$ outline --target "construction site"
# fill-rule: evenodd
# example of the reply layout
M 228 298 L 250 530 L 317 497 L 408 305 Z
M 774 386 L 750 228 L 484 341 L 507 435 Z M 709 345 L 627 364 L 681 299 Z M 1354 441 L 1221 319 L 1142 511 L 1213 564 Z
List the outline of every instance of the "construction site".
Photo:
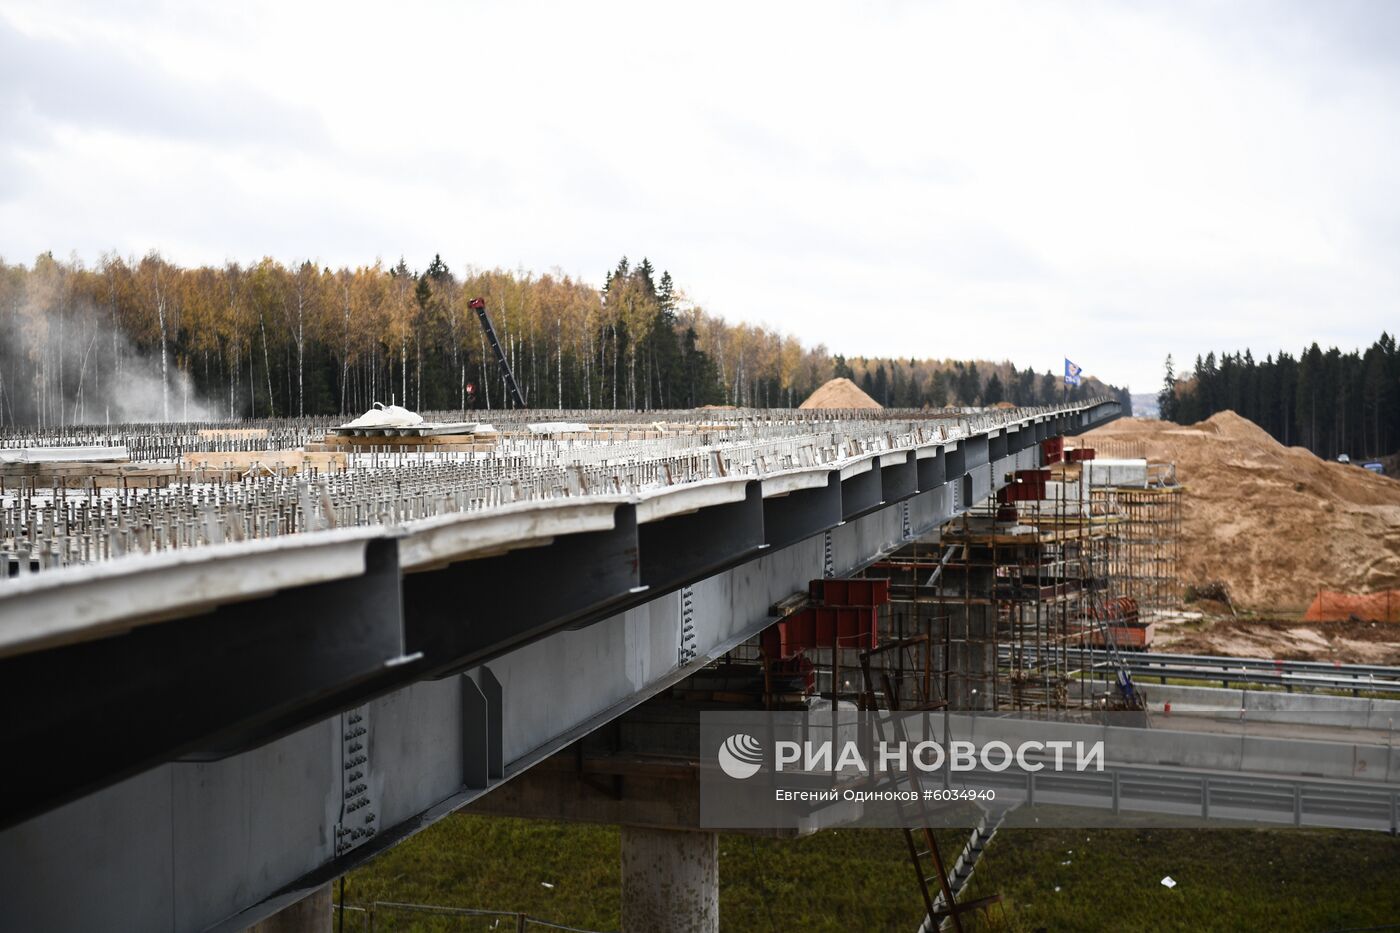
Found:
M 772 708 L 819 699 L 897 709 L 1065 710 L 1134 702 L 1117 692 L 1114 654 L 1151 649 L 1156 620 L 1179 615 L 1180 589 L 1176 566 L 1183 488 L 1175 483 L 1171 464 L 1098 460 L 1090 447 L 1067 448 L 1058 437 L 1046 443 L 1048 467 L 1017 472 L 995 498 L 979 503 L 931 533 L 869 565 L 857 580 L 813 581 L 809 592 L 774 608 L 783 617 L 760 638 L 731 652 L 722 673 L 730 692 L 738 681 L 751 685 L 752 695 Z
M 1273 440 L 1219 415 L 1179 447 L 1135 427 L 1114 435 L 1121 403 L 1106 397 L 1033 408 L 885 409 L 847 378 L 831 379 L 797 409 L 529 410 L 482 299 L 472 301 L 512 402 L 507 410 L 423 413 L 380 402 L 357 418 L 10 428 L 0 435 L 0 681 L 8 706 L 43 710 L 9 731 L 17 762 L 0 821 L 0 913 L 16 929 L 90 929 L 92 899 L 56 899 L 58 889 L 105 891 L 119 905 L 104 927 L 322 932 L 336 929 L 584 929 L 510 909 L 353 894 L 422 829 L 468 820 L 545 821 L 554 827 L 606 826 L 618 834 L 617 924 L 626 933 L 712 933 L 720 928 L 721 838 L 778 844 L 881 825 L 904 840 L 903 895 L 919 930 L 1015 929 L 1020 921 L 992 865 L 1009 835 L 1048 820 L 1059 826 L 1209 826 L 1215 821 L 1400 832 L 1400 760 L 1392 743 L 1400 667 L 1239 653 L 1161 653 L 1163 645 L 1251 623 L 1250 606 L 1275 598 L 1239 576 L 1211 503 L 1252 492 L 1245 483 L 1223 491 L 1214 474 L 1242 457 L 1253 482 L 1308 486 L 1260 472 Z M 777 730 L 862 737 L 848 749 L 949 748 L 940 769 L 827 769 L 809 753 L 795 807 L 775 807 L 733 783 L 783 771 Z M 1388 622 L 1389 602 L 1322 591 L 1355 582 L 1314 563 L 1318 593 L 1300 622 L 1320 622 L 1340 604 L 1356 626 Z M 1387 509 L 1390 480 L 1358 472 L 1319 485 Z M 1062 751 L 1102 734 L 1095 773 L 1063 773 Z M 97 846 L 95 871 L 24 853 Z M 951 749 L 983 741 L 982 769 L 955 777 Z M 1010 777 L 985 757 L 1004 737 L 1021 739 Z M 1202 439 L 1225 432 L 1229 463 L 1201 463 Z M 1239 525 L 1278 516 L 1230 501 Z M 1392 572 L 1384 555 L 1368 564 L 1367 587 Z M 77 748 L 60 736 L 97 725 L 97 734 Z M 231 837 L 247 855 L 210 858 Z M 126 863 L 118 848 L 131 839 L 145 855 Z
M 627 932 L 718 929 L 720 837 L 702 815 L 706 767 L 696 754 L 704 716 L 718 713 L 991 715 L 1090 723 L 1095 715 L 1133 715 L 1134 729 L 1219 729 L 1212 716 L 1236 716 L 1211 685 L 1254 684 L 1305 704 L 1340 695 L 1400 698 L 1395 669 L 1273 660 L 1252 669 L 1244 658 L 1160 654 L 1162 636 L 1204 618 L 1186 602 L 1193 495 L 1175 460 L 1095 428 L 1116 416 L 1116 403 L 1100 400 L 1065 408 L 905 411 L 877 407 L 628 412 L 504 410 L 485 421 L 379 405 L 359 418 L 9 431 L 0 468 L 0 658 L 11 703 L 49 703 L 52 712 L 11 737 L 27 748 L 96 714 L 149 723 L 136 737 L 102 739 L 80 755 L 25 756 L 0 836 L 0 867 L 30 892 L 86 881 L 19 866 L 25 839 L 75 845 L 91 839 L 91 807 L 145 821 L 151 776 L 189 786 L 195 800 L 261 761 L 325 757 L 319 730 L 328 725 L 336 778 L 289 782 L 274 796 L 247 789 L 253 843 L 313 858 L 249 898 L 247 872 L 263 872 L 263 855 L 237 865 L 198 864 L 188 882 L 204 892 L 173 929 L 378 929 L 477 929 L 476 923 L 545 924 L 528 913 L 496 910 L 486 889 L 471 908 L 378 896 L 346 897 L 401 840 L 461 809 L 480 819 L 611 826 L 621 837 L 620 927 Z M 1243 760 L 1218 768 L 1253 769 L 1247 794 L 1177 762 L 1124 759 L 1103 791 L 1079 788 L 1076 806 L 1161 807 L 1198 781 L 1201 817 L 1220 799 L 1272 813 L 1299 826 L 1351 826 L 1365 812 L 1394 829 L 1393 769 L 1327 763 L 1308 745 L 1296 765 L 1357 786 L 1304 787 Z M 1003 823 L 1033 809 L 1007 802 L 972 813 L 970 837 L 938 829 L 943 809 L 920 802 L 900 813 L 906 899 L 928 929 L 1015 929 L 994 870 Z M 12 885 L 4 897 L 31 928 L 75 928 L 85 921 Z M 304 843 L 272 841 L 323 792 L 332 804 Z M 770 846 L 812 835 L 813 829 L 744 831 Z M 146 915 L 133 904 L 118 928 L 144 928 Z M 850 401 L 854 387 L 836 384 L 825 396 Z M 126 878 L 114 862 L 93 878 Z M 336 840 L 319 856 L 315 835 Z
M 122 892 L 115 929 L 281 930 L 462 928 L 552 925 L 522 910 L 354 894 L 403 841 L 449 817 L 611 827 L 619 842 L 618 925 L 627 933 L 710 933 L 720 927 L 720 838 L 791 844 L 845 827 L 885 826 L 903 839 L 904 901 L 925 930 L 1015 929 L 993 843 L 1053 815 L 1036 804 L 1150 819 L 1243 820 L 1338 829 L 1400 830 L 1400 770 L 1391 735 L 1400 689 L 1393 655 L 1339 660 L 1346 636 L 1317 640 L 1328 651 L 1283 656 L 1262 612 L 1291 602 L 1298 626 L 1323 624 L 1331 611 L 1393 648 L 1382 582 L 1395 576 L 1393 546 L 1348 578 L 1352 550 L 1400 513 L 1388 479 L 1286 450 L 1236 417 L 1185 428 L 1119 427 L 1120 403 L 1106 398 L 1032 408 L 884 409 L 849 379 L 833 378 L 797 409 L 529 410 L 482 300 L 472 302 L 501 371 L 509 409 L 420 413 L 380 403 L 356 418 L 9 428 L 0 437 L 0 676 L 8 704 L 46 710 L 10 730 L 18 758 L 0 829 L 0 899 L 16 929 L 90 928 L 85 903 L 44 895 L 75 886 Z M 746 779 L 765 767 L 764 741 L 738 730 L 708 760 L 707 718 L 747 715 L 799 718 L 804 736 L 860 714 L 865 740 L 903 747 L 941 722 L 943 737 L 1022 729 L 1125 736 L 1098 777 L 1043 775 L 1026 758 L 1010 783 L 985 766 L 976 787 L 951 773 L 866 774 L 859 793 L 894 795 L 893 816 L 876 805 L 811 806 L 745 823 L 739 787 L 711 781 Z M 1354 530 L 1338 519 L 1333 563 L 1262 527 L 1308 511 L 1288 499 L 1314 490 L 1359 507 Z M 149 854 L 127 865 L 113 848 L 80 875 L 21 855 L 35 847 L 110 846 L 130 836 Z M 210 861 L 210 840 L 232 834 L 250 855 Z M 1263 652 L 1209 642 L 1244 627 Z M 79 749 L 56 738 L 106 723 Z
M 1400 932 L 1400 357 L 1394 163 L 1400 150 L 1400 9 L 1392 3 L 958 3 L 682 5 L 512 4 L 121 4 L 0 2 L 0 933 L 1091 933 Z
M 392 523 L 517 502 L 639 489 L 650 483 L 681 484 L 840 456 L 841 436 L 856 431 L 886 432 L 893 419 L 915 435 L 954 436 L 982 414 L 881 412 L 878 416 L 818 410 L 810 412 L 610 413 L 559 412 L 554 422 L 531 421 L 516 412 L 496 412 L 495 423 L 430 421 L 408 426 L 337 426 L 322 418 L 249 425 L 128 426 L 9 434 L 0 469 L 0 562 L 9 578 L 137 554 L 283 536 L 310 530 Z M 1093 447 L 1069 445 L 1060 436 L 1042 441 L 1044 467 L 1011 471 L 994 497 L 971 503 L 971 483 L 951 491 L 960 515 L 861 571 L 864 578 L 885 581 L 881 625 L 871 615 L 850 632 L 848 624 L 814 623 L 803 603 L 772 632 L 805 631 L 763 646 L 769 662 L 788 663 L 817 654 L 858 672 L 860 646 L 875 647 L 879 634 L 923 640 L 929 699 L 969 708 L 1064 708 L 1070 683 L 1094 675 L 1088 649 L 1143 650 L 1152 647 L 1155 620 L 1178 612 L 1182 488 L 1171 463 L 1100 458 Z M 829 454 L 812 443 L 816 432 L 828 433 Z M 837 667 L 822 674 L 830 697 Z M 839 642 L 813 641 L 819 631 Z M 724 451 L 700 456 L 691 447 Z

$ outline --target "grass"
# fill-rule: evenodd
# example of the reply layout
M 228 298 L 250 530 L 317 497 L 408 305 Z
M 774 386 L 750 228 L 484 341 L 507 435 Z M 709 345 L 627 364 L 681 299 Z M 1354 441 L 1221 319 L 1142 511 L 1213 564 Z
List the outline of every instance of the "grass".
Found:
M 1111 830 L 1069 831 L 1009 830 L 999 834 L 988 851 L 985 874 L 974 875 L 972 895 L 997 891 L 1004 893 L 1008 930 L 1096 931 L 1101 930 L 1201 931 L 1218 930 L 1324 931 L 1400 923 L 1400 840 L 1382 834 L 1287 830 Z M 1160 883 L 1168 875 L 1178 884 L 1170 890 Z
M 1063 930 L 1332 930 L 1400 923 L 1400 840 L 1379 834 L 1329 831 L 1183 830 L 1005 830 L 997 835 L 974 879 L 971 897 L 999 891 L 1005 903 L 989 917 L 990 928 L 1010 931 Z M 619 831 L 614 827 L 454 814 L 347 877 L 345 902 L 391 901 L 519 911 L 544 919 L 596 930 L 619 928 Z M 918 927 L 922 909 L 901 833 L 891 830 L 834 830 L 791 841 L 724 834 L 720 841 L 721 925 L 725 931 L 912 931 Z M 379 911 L 374 929 L 391 931 L 486 930 L 492 925 Z M 950 860 L 964 837 L 960 832 L 941 835 Z M 1170 891 L 1159 883 L 1168 874 L 1179 883 Z
M 346 904 L 380 900 L 519 911 L 538 918 L 598 930 L 619 928 L 619 830 L 615 827 L 454 814 L 348 876 L 345 891 Z M 721 913 L 725 930 L 802 930 L 806 931 L 911 930 L 918 926 L 921 904 L 901 833 L 881 830 L 852 830 L 821 833 L 798 839 L 779 840 L 729 834 L 720 837 Z M 377 911 L 375 929 L 423 932 L 450 928 L 407 913 L 388 921 Z M 955 835 L 946 837 L 952 852 Z
M 616 827 L 488 817 L 454 814 L 418 834 L 347 877 L 344 896 L 347 904 L 385 901 L 518 911 L 538 917 L 598 930 L 618 929 L 620 835 Z M 450 928 L 409 914 L 386 921 L 377 915 L 375 929 L 424 931 Z

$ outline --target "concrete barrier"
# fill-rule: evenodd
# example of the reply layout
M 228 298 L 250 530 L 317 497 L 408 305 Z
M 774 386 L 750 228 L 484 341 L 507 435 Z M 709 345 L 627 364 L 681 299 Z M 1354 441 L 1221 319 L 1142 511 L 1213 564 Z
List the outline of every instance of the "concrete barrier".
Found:
M 1197 714 L 1217 712 L 1236 719 L 1244 709 L 1246 719 L 1263 722 L 1282 722 L 1381 730 L 1400 728 L 1400 701 L 1274 691 L 1146 684 L 1150 708 L 1160 713 L 1168 702 L 1175 711 Z

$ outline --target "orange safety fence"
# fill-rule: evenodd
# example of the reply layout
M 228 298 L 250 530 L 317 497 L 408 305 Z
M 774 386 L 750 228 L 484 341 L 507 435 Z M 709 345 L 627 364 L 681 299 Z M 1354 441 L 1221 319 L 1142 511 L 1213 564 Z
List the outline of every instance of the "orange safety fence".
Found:
M 1345 621 L 1355 619 L 1371 621 L 1400 622 L 1400 590 L 1388 590 L 1365 594 L 1351 594 L 1320 589 L 1304 615 L 1304 621 Z

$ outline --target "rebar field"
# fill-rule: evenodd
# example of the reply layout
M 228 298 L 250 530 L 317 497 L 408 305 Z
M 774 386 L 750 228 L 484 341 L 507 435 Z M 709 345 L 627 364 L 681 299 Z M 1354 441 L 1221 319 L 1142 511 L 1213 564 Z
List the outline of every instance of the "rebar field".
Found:
M 331 418 L 201 424 L 89 426 L 7 431 L 0 441 L 0 578 L 116 557 L 337 528 L 388 526 L 524 503 L 589 496 L 630 496 L 726 478 L 768 476 L 951 439 L 1053 410 L 823 411 L 740 410 L 490 412 L 491 424 L 473 423 L 471 435 L 407 438 L 390 432 L 336 447 Z

